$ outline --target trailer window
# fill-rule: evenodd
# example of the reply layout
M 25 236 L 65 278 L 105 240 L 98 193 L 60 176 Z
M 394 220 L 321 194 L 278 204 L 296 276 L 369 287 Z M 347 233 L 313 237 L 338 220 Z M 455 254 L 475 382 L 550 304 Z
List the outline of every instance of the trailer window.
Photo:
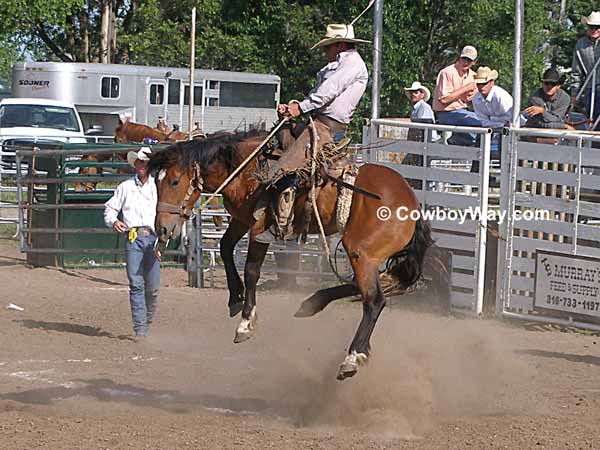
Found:
M 215 90 L 219 88 L 219 81 L 211 80 L 209 80 L 208 83 L 209 84 L 208 89 Z
M 168 104 L 174 104 L 178 105 L 180 102 L 180 80 L 171 80 L 171 78 L 168 82 Z
M 201 106 L 202 104 L 202 87 L 200 86 L 194 86 L 194 105 L 197 106 Z M 190 95 L 190 91 L 189 86 L 185 86 L 184 93 L 184 105 L 189 105 L 190 101 L 189 97 Z
M 150 104 L 157 105 L 163 104 L 164 102 L 164 88 L 165 88 L 163 84 L 151 84 L 150 87 Z
M 223 107 L 236 107 L 259 108 L 276 108 L 276 103 L 275 98 L 277 90 L 277 85 L 273 84 L 247 83 L 230 82 L 220 81 L 219 105 Z
M 219 99 L 214 97 L 206 97 L 205 100 L 205 106 L 219 106 Z
M 113 77 L 102 77 L 101 82 L 101 98 L 119 98 L 119 87 L 120 82 L 119 78 Z

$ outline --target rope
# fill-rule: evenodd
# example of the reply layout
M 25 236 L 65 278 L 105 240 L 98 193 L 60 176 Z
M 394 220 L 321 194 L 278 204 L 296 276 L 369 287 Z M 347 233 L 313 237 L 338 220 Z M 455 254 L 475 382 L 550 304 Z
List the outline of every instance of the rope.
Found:
M 318 147 L 317 145 L 319 138 L 316 127 L 311 115 L 308 115 L 312 131 L 311 136 L 312 153 L 311 172 L 312 185 L 311 192 L 311 201 L 320 233 L 322 242 L 328 261 L 333 272 L 340 282 L 347 283 L 347 281 L 340 276 L 336 269 L 336 264 L 332 260 L 330 251 L 317 205 L 316 196 L 316 161 L 318 154 Z
M 359 19 L 371 8 L 375 1 L 376 0 L 371 0 L 366 8 L 350 23 L 351 27 Z

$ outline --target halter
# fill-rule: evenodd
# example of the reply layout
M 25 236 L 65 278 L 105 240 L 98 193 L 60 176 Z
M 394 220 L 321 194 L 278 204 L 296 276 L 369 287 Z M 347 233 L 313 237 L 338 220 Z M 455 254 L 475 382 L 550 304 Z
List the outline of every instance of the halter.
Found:
M 200 165 L 196 160 L 193 164 L 193 175 L 190 180 L 186 194 L 181 204 L 179 205 L 163 202 L 158 202 L 157 207 L 157 212 L 163 213 L 176 214 L 180 215 L 184 219 L 188 220 L 191 216 L 193 208 L 193 203 L 189 204 L 189 200 L 195 191 L 201 191 L 203 188 L 203 180 L 200 173 Z

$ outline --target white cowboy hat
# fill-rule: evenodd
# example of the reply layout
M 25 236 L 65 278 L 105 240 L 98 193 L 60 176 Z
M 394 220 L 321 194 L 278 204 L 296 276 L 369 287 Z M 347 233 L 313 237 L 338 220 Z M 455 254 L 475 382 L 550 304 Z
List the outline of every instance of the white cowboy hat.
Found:
M 586 25 L 589 25 L 600 26 L 600 11 L 593 11 L 590 15 L 586 17 L 582 17 L 581 22 Z
M 127 153 L 127 160 L 130 166 L 135 167 L 136 160 L 148 161 L 150 160 L 149 156 L 152 152 L 149 147 L 142 147 L 137 151 L 131 151 Z
M 311 50 L 316 48 L 325 46 L 333 44 L 338 42 L 359 43 L 370 43 L 370 41 L 354 38 L 354 30 L 352 25 L 338 24 L 331 24 L 327 26 L 325 37 L 312 47 L 311 46 Z
M 422 85 L 419 81 L 416 81 L 412 83 L 412 84 L 409 88 L 405 88 L 404 87 L 405 93 L 408 97 L 410 91 L 414 91 L 421 90 L 425 93 L 424 97 L 424 101 L 426 102 L 430 99 L 431 95 L 430 91 L 426 86 Z
M 478 68 L 478 69 L 474 77 L 475 84 L 483 84 L 488 82 L 492 80 L 497 80 L 498 76 L 498 72 L 489 68 L 490 67 L 482 66 Z

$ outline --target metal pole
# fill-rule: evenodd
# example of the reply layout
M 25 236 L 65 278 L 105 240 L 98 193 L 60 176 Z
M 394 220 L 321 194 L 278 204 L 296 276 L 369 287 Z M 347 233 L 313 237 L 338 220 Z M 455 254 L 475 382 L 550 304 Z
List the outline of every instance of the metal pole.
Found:
M 188 131 L 189 139 L 192 140 L 193 121 L 194 99 L 194 83 L 195 61 L 195 47 L 196 13 L 196 6 L 192 10 L 191 33 L 190 65 L 190 78 L 189 109 L 188 120 L 189 124 Z
M 485 286 L 485 272 L 487 241 L 487 221 L 489 188 L 489 168 L 490 160 L 491 140 L 492 134 L 489 132 L 482 136 L 482 142 L 481 146 L 482 154 L 482 158 L 480 168 L 480 182 L 479 197 L 480 211 L 478 235 L 479 239 L 477 254 L 478 265 L 477 270 L 475 308 L 475 313 L 480 316 L 483 311 L 484 294 Z
M 518 129 L 520 125 L 519 120 L 520 115 L 521 95 L 522 73 L 522 52 L 523 32 L 524 0 L 515 0 L 515 26 L 514 33 L 515 37 L 514 42 L 514 60 L 513 83 L 513 88 L 512 92 L 513 98 L 513 109 L 512 126 Z
M 372 109 L 371 118 L 375 119 L 379 118 L 380 110 L 380 95 L 381 87 L 380 83 L 381 75 L 381 63 L 382 41 L 383 15 L 383 0 L 376 0 L 375 4 L 374 19 L 374 30 L 373 53 L 372 95 Z

